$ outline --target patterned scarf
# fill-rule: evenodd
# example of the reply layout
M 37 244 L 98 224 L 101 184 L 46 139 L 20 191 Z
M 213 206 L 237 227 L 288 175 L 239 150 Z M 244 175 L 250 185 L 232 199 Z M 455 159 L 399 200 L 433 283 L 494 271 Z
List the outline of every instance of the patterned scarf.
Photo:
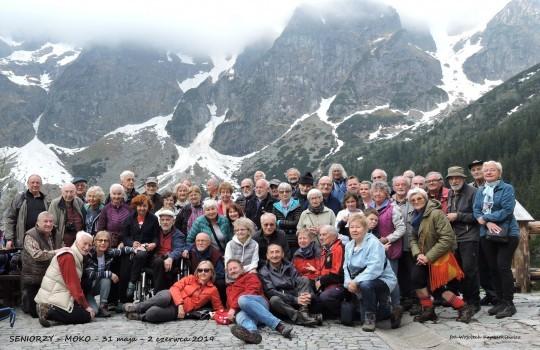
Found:
M 483 195 L 484 195 L 482 212 L 485 214 L 490 214 L 493 206 L 494 200 L 494 188 L 500 183 L 500 179 L 496 181 L 490 182 L 486 182 L 484 186 Z
M 298 248 L 294 254 L 294 256 L 298 256 L 303 258 L 306 259 L 310 259 L 321 256 L 320 255 L 320 250 L 318 246 L 316 245 L 314 241 L 304 248 Z

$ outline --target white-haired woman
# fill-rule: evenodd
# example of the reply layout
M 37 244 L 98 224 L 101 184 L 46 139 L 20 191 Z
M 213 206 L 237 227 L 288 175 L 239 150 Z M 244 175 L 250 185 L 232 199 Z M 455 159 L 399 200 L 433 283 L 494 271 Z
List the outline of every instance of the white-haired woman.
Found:
M 278 187 L 279 201 L 274 203 L 272 208 L 272 212 L 276 217 L 277 221 L 276 222 L 278 229 L 282 229 L 285 233 L 290 250 L 294 252 L 298 247 L 296 235 L 297 226 L 302 212 L 303 212 L 302 208 L 298 199 L 292 197 L 293 190 L 290 184 L 283 182 Z
M 297 226 L 297 230 L 300 230 L 304 228 L 308 229 L 313 238 L 315 238 L 320 246 L 319 235 L 320 227 L 324 225 L 330 225 L 335 226 L 335 215 L 332 210 L 324 206 L 323 201 L 323 196 L 321 191 L 317 189 L 311 189 L 308 193 L 307 197 L 309 205 L 308 204 L 308 209 L 304 210 L 301 215 Z
M 259 244 L 252 238 L 255 232 L 255 225 L 249 218 L 242 217 L 233 222 L 234 232 L 234 237 L 227 243 L 224 256 L 225 260 L 225 265 L 227 265 L 228 261 L 232 259 L 239 260 L 242 264 L 244 271 L 249 272 L 256 273 L 259 260 Z
M 86 195 L 86 202 L 84 206 L 86 212 L 85 221 L 85 231 L 93 235 L 97 232 L 96 228 L 100 213 L 104 206 L 104 201 L 105 195 L 103 189 L 99 186 L 92 186 L 87 190 Z
M 498 318 L 510 317 L 516 313 L 516 309 L 513 303 L 513 277 L 511 269 L 512 258 L 519 242 L 519 227 L 513 213 L 516 202 L 514 188 L 502 180 L 502 164 L 495 161 L 488 161 L 483 163 L 482 169 L 485 182 L 484 186 L 480 187 L 476 193 L 473 211 L 474 216 L 480 225 L 480 244 L 486 258 L 497 296 L 498 302 L 495 306 L 488 310 L 489 315 L 494 315 Z
M 189 195 L 190 189 L 188 186 L 183 183 L 178 183 L 174 188 L 173 192 L 176 200 L 174 205 L 176 209 L 177 213 L 178 212 L 184 207 L 190 203 L 189 199 Z
M 331 194 L 332 195 L 339 200 L 340 204 L 343 201 L 344 196 L 347 191 L 347 174 L 344 168 L 340 163 L 334 163 L 330 165 L 328 176 L 333 180 L 333 186 Z
M 187 243 L 193 243 L 197 234 L 203 232 L 207 233 L 210 237 L 214 246 L 221 251 L 222 255 L 225 251 L 226 244 L 232 239 L 232 234 L 230 224 L 226 216 L 222 216 L 218 215 L 218 204 L 216 200 L 210 199 L 206 199 L 203 204 L 204 215 L 197 218 L 190 229 L 187 239 Z
M 103 208 L 100 213 L 96 229 L 97 231 L 106 230 L 111 234 L 111 247 L 116 249 L 121 242 L 124 229 L 124 222 L 130 215 L 132 211 L 124 199 L 125 193 L 124 187 L 119 184 L 113 184 L 110 188 L 110 201 Z

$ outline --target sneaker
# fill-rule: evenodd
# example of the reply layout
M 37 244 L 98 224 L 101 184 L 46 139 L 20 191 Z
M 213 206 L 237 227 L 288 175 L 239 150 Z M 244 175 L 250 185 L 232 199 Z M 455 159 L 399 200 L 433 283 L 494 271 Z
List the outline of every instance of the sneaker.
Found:
M 51 325 L 50 321 L 47 319 L 47 315 L 49 310 L 49 304 L 39 303 L 37 304 L 36 305 L 36 311 L 39 319 L 39 323 L 44 327 L 50 327 Z
M 397 305 L 393 307 L 392 312 L 390 317 L 391 327 L 392 329 L 396 329 L 400 327 L 403 313 L 403 308 L 399 305 Z
M 239 339 L 243 340 L 245 343 L 250 344 L 257 344 L 261 343 L 262 339 L 262 336 L 256 331 L 250 331 L 243 327 L 239 325 L 233 325 L 230 329 L 232 334 Z
M 517 312 L 515 307 L 513 303 L 511 302 L 506 302 L 505 305 L 504 309 L 503 309 L 497 313 L 495 317 L 498 319 L 499 319 L 512 316 Z
M 143 315 L 139 313 L 135 312 L 130 312 L 126 313 L 126 318 L 130 320 L 135 320 L 142 321 L 142 319 Z
M 474 306 L 472 305 L 466 305 L 459 309 L 458 310 L 458 316 L 456 320 L 456 321 L 461 322 L 468 324 L 471 320 L 473 315 L 474 315 Z
M 136 305 L 133 303 L 126 303 L 124 304 L 123 305 L 123 311 L 127 313 L 132 313 L 137 311 L 136 309 Z
M 98 309 L 98 311 L 96 315 L 96 317 L 102 317 L 106 318 L 107 317 L 111 317 L 111 313 L 108 311 L 108 307 L 106 304 L 102 304 Z
M 362 330 L 366 332 L 371 332 L 375 331 L 376 327 L 375 323 L 376 317 L 376 315 L 372 313 L 366 313 L 366 317 L 365 318 L 364 323 L 362 326 Z
M 497 314 L 501 311 L 506 307 L 506 304 L 503 302 L 499 302 L 494 306 L 489 309 L 488 310 L 488 314 L 492 316 Z
M 282 322 L 280 322 L 276 328 L 276 332 L 277 331 L 284 337 L 288 339 L 291 339 L 293 335 L 293 327 L 289 325 Z

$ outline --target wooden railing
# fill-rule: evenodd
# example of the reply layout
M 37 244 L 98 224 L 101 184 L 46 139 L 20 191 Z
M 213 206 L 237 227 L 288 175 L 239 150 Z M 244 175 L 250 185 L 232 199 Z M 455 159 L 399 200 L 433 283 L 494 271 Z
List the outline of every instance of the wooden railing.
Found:
M 522 293 L 526 293 L 530 292 L 531 280 L 530 255 L 529 246 L 529 241 L 530 235 L 540 234 L 540 221 L 529 222 L 523 221 L 519 222 L 520 232 L 520 241 L 517 249 L 514 255 L 513 264 L 514 278 L 515 276 L 516 283 L 519 287 Z

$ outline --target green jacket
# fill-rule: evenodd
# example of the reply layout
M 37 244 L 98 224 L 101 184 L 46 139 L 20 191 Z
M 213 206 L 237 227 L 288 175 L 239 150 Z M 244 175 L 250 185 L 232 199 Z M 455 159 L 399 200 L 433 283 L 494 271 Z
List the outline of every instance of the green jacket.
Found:
M 410 241 L 412 257 L 415 257 L 422 252 L 430 262 L 433 262 L 448 252 L 455 250 L 457 248 L 456 237 L 451 225 L 444 212 L 440 210 L 441 204 L 437 201 L 433 200 L 429 200 L 427 204 L 417 233 L 413 232 L 411 242 Z

